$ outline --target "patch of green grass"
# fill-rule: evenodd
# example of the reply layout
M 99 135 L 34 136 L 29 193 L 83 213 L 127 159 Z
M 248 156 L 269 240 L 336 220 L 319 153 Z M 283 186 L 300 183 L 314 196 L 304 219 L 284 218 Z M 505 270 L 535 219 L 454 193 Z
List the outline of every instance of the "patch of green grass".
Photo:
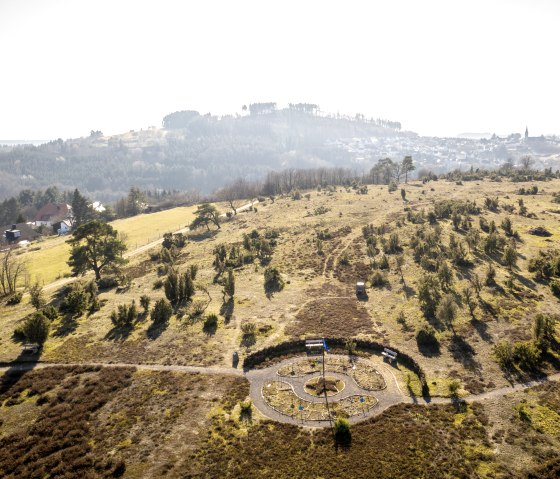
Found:
M 65 242 L 67 238 L 56 238 L 51 240 L 47 240 L 41 243 L 39 250 L 25 252 L 17 257 L 26 263 L 28 273 L 32 282 L 38 281 L 39 283 L 46 284 L 50 283 L 70 273 L 70 269 L 66 262 L 69 257 L 70 249 L 69 245 Z
M 125 234 L 125 242 L 130 250 L 161 238 L 165 232 L 173 232 L 186 227 L 192 222 L 194 215 L 195 207 L 180 207 L 149 214 L 143 214 L 130 218 L 122 219 L 114 221 L 110 224 L 119 232 Z
M 560 414 L 546 406 L 537 403 L 532 401 L 521 401 L 516 407 L 517 410 L 521 418 L 529 422 L 535 430 L 544 434 L 556 435 L 560 435 Z
M 170 210 L 149 214 L 143 214 L 130 218 L 113 221 L 111 224 L 119 233 L 123 234 L 129 251 L 159 239 L 167 232 L 179 230 L 190 224 L 194 216 L 195 207 L 179 207 Z M 32 282 L 36 281 L 47 284 L 70 273 L 70 269 L 66 262 L 69 257 L 70 248 L 66 241 L 70 236 L 49 239 L 37 244 L 41 248 L 33 251 L 29 250 L 17 256 L 18 258 L 26 262 L 29 275 Z

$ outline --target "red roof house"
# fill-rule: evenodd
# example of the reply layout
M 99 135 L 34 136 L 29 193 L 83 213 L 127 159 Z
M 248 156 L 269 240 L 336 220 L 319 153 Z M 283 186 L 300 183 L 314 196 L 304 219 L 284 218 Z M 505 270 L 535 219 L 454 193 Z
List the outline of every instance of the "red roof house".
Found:
M 49 203 L 42 207 L 37 213 L 35 218 L 35 222 L 36 226 L 51 226 L 55 223 L 71 218 L 71 206 L 63 203 L 59 204 Z

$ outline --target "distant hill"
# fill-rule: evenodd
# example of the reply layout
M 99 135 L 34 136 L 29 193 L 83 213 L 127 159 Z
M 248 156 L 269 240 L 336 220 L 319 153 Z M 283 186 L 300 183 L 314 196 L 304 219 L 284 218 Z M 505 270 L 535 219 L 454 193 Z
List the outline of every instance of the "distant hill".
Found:
M 50 140 L 0 140 L 0 146 L 7 146 L 28 145 L 32 145 L 37 146 L 48 142 Z
M 165 117 L 163 129 L 153 128 L 104 137 L 101 131 L 92 131 L 90 136 L 66 141 L 60 139 L 36 146 L 26 145 L 0 148 L 0 197 L 5 198 L 26 188 L 37 189 L 55 185 L 62 189 L 78 188 L 92 197 L 106 201 L 111 201 L 123 195 L 133 185 L 146 189 L 196 190 L 207 193 L 237 177 L 252 179 L 260 178 L 268 171 L 292 167 L 302 168 L 348 166 L 348 153 L 334 144 L 341 138 L 394 136 L 399 134 L 400 123 L 383 120 L 369 120 L 360 115 L 349 117 L 319 113 L 316 108 L 306 109 L 299 104 L 280 110 L 273 108 L 264 109 L 257 106 L 275 104 L 252 104 L 246 115 L 224 116 L 201 115 L 197 112 L 175 112 Z

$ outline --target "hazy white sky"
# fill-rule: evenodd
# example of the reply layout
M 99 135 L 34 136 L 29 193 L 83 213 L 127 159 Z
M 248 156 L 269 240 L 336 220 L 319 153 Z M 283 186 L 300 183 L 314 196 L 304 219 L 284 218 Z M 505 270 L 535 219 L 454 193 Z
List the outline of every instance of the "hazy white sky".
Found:
M 160 124 L 165 114 L 185 108 L 220 114 L 240 112 L 242 104 L 260 101 L 275 101 L 281 106 L 290 102 L 314 102 L 326 111 L 365 115 L 401 121 L 404 128 L 424 134 L 452 135 L 464 132 L 523 132 L 527 123 L 532 135 L 560 132 L 560 40 L 558 36 L 560 0 L 372 0 L 366 1 L 254 0 L 176 0 L 0 0 L 0 139 L 48 139 L 86 136 L 92 128 L 110 134 Z

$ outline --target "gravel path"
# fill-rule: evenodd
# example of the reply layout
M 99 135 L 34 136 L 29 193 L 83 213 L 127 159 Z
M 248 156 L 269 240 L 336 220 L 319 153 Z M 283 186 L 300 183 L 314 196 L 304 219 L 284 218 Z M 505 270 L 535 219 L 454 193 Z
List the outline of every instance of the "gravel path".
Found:
M 129 367 L 140 369 L 158 371 L 173 371 L 193 373 L 208 374 L 244 376 L 244 370 L 224 367 L 200 366 L 169 365 L 153 364 L 109 363 L 84 362 L 86 363 L 58 363 L 40 362 L 24 361 L 26 362 L 0 363 L 0 372 L 5 372 L 9 370 L 20 371 L 38 369 L 43 369 L 53 367 L 91 366 L 110 367 L 118 368 Z
M 157 371 L 173 371 L 191 373 L 226 375 L 244 377 L 250 382 L 250 396 L 256 408 L 265 416 L 276 421 L 312 427 L 325 427 L 330 425 L 330 421 L 313 421 L 303 420 L 282 414 L 268 406 L 262 395 L 262 388 L 268 381 L 281 381 L 291 384 L 298 395 L 309 402 L 324 402 L 324 398 L 312 396 L 306 393 L 303 386 L 309 379 L 322 375 L 318 372 L 299 377 L 284 377 L 277 374 L 278 369 L 288 364 L 308 357 L 299 356 L 287 359 L 268 368 L 250 370 L 246 372 L 241 369 L 222 367 L 215 367 L 149 364 L 111 363 L 56 363 L 27 361 L 23 362 L 0 363 L 0 375 L 10 371 L 20 371 L 55 367 L 76 366 L 127 367 Z M 369 362 L 384 376 L 387 388 L 377 391 L 368 391 L 358 386 L 350 376 L 328 371 L 328 375 L 344 380 L 345 390 L 328 398 L 333 402 L 352 395 L 374 395 L 379 402 L 366 413 L 351 417 L 350 422 L 355 423 L 379 414 L 395 404 L 406 403 L 421 405 L 438 404 L 449 404 L 452 399 L 439 397 L 430 398 L 412 397 L 402 393 L 392 367 L 383 361 L 381 357 L 373 356 L 367 360 L 361 358 L 357 360 Z M 470 395 L 460 398 L 467 402 L 480 401 L 498 398 L 508 394 L 521 391 L 551 381 L 560 381 L 560 372 L 546 377 L 501 388 L 475 395 Z

